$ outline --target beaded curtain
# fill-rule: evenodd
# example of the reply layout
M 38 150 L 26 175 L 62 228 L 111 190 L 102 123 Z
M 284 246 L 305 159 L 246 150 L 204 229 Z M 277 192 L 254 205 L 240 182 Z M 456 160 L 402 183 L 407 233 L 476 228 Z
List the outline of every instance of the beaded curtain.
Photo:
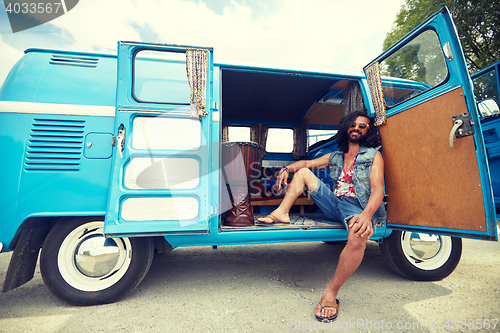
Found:
M 193 49 L 186 49 L 186 70 L 190 88 L 190 116 L 193 118 L 202 118 L 207 115 L 206 106 L 206 87 L 208 60 L 208 54 L 207 50 Z
M 385 105 L 382 88 L 379 62 L 377 61 L 370 65 L 365 68 L 366 74 L 371 95 L 376 117 L 375 124 L 376 126 L 380 126 L 386 123 L 386 114 Z

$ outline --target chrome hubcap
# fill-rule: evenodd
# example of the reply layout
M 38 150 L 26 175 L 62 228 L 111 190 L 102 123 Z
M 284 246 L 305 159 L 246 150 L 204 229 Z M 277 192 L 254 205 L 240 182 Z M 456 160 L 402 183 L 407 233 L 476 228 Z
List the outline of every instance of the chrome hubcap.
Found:
M 451 237 L 431 234 L 412 232 L 403 232 L 401 235 L 401 243 L 403 252 L 409 263 L 418 268 L 424 270 L 436 270 L 446 263 L 450 256 L 452 251 L 452 242 Z
M 76 289 L 84 291 L 91 292 L 103 290 L 112 286 L 119 282 L 124 276 L 131 264 L 132 254 L 132 246 L 129 238 L 105 238 L 103 233 L 104 221 L 91 221 L 77 227 L 65 237 L 59 249 L 57 260 L 58 264 L 58 268 L 63 279 L 71 286 Z
M 409 242 L 411 248 L 414 255 L 423 260 L 427 260 L 432 258 L 436 256 L 439 252 L 441 248 L 441 241 L 439 235 L 432 235 L 415 233 L 411 233 Z
M 116 267 L 120 256 L 119 249 L 116 243 L 113 239 L 107 239 L 101 235 L 93 235 L 82 240 L 76 249 L 75 256 L 75 264 L 78 270 L 83 274 L 90 277 L 101 277 L 106 275 Z

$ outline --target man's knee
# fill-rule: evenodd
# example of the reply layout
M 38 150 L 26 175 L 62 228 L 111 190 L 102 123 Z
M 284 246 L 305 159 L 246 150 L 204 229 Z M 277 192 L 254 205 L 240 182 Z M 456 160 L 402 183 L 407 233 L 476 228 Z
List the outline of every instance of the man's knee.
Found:
M 365 237 L 358 237 L 355 233 L 355 232 L 351 230 L 349 231 L 348 240 L 348 245 L 350 245 L 352 249 L 364 250 L 366 248 L 366 244 L 368 239 Z
M 310 191 L 314 190 L 317 186 L 318 182 L 318 178 L 316 176 L 310 169 L 306 168 L 301 168 L 294 174 L 294 178 L 296 177 L 300 177 L 305 185 L 306 185 L 309 191 Z
M 314 175 L 310 169 L 306 168 L 302 168 L 295 172 L 294 177 L 299 177 L 306 178 L 312 176 L 310 175 Z

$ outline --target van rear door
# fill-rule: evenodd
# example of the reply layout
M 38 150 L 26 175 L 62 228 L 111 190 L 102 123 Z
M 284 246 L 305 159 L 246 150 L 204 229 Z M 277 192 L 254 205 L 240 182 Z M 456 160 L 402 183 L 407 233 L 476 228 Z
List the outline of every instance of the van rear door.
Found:
M 104 232 L 107 236 L 164 234 L 173 233 L 209 233 L 209 220 L 217 203 L 209 201 L 218 195 L 211 197 L 208 192 L 218 193 L 217 169 L 218 165 L 218 145 L 210 145 L 212 133 L 218 133 L 218 126 L 215 130 L 211 127 L 213 119 L 212 100 L 213 52 L 211 48 L 203 48 L 160 44 L 118 42 L 118 71 L 115 128 L 116 141 L 113 156 L 111 182 Z M 190 61 L 186 61 L 188 53 Z M 187 72 L 191 73 L 189 80 Z
M 378 120 L 383 123 L 385 111 L 387 115 L 387 123 L 379 128 L 384 154 L 388 220 L 388 228 L 493 240 L 497 240 L 495 213 L 485 148 L 470 80 L 461 47 L 448 8 L 443 9 L 424 22 L 364 68 Z

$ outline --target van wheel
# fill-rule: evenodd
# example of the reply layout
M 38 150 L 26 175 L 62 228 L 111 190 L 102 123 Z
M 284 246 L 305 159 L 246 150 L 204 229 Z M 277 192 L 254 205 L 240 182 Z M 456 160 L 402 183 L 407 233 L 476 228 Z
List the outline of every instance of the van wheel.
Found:
M 420 281 L 433 281 L 440 280 L 448 276 L 454 271 L 460 260 L 462 251 L 462 242 L 461 238 L 422 233 L 393 230 L 389 237 L 385 238 L 380 245 L 381 252 L 386 256 L 395 271 L 409 279 Z
M 41 274 L 45 284 L 54 295 L 63 300 L 75 305 L 94 305 L 114 302 L 125 296 L 138 286 L 145 276 L 151 265 L 154 253 L 154 244 L 152 238 L 105 238 L 103 234 L 104 221 L 81 217 L 60 220 L 50 231 L 43 244 L 40 259 Z

